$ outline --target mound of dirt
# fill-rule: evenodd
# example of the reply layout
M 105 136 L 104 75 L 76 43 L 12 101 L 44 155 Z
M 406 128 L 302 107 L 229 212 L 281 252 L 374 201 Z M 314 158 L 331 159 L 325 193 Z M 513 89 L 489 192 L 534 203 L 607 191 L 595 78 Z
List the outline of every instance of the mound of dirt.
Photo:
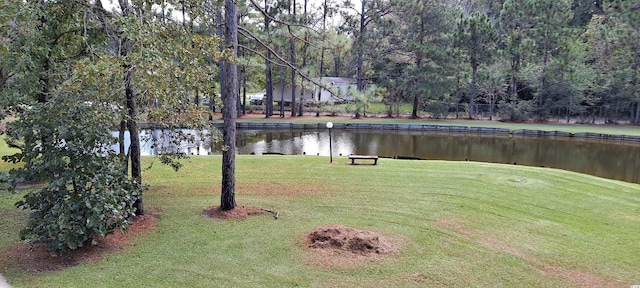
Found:
M 316 249 L 324 249 L 350 252 L 354 254 L 365 256 L 395 253 L 400 251 L 393 243 L 388 241 L 381 235 L 375 232 L 358 230 L 353 228 L 338 225 L 319 228 L 309 233 L 306 238 L 309 248 Z

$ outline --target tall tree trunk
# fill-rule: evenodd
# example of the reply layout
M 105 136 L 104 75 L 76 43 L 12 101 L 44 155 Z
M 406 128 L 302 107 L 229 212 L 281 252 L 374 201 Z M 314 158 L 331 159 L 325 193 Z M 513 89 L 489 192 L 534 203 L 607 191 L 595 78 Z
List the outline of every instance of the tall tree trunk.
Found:
M 284 76 L 284 72 L 281 72 L 280 76 L 281 90 L 280 109 L 280 118 L 283 118 L 284 116 L 285 111 L 284 106 L 284 95 L 285 91 Z M 282 71 L 284 71 L 283 69 Z
M 247 80 L 246 67 L 245 65 L 242 69 L 242 111 L 242 115 L 246 115 L 246 110 L 247 104 L 246 106 L 247 94 L 247 90 L 246 88 L 247 84 Z
M 640 67 L 640 45 L 634 45 L 633 47 L 634 57 L 634 61 L 632 67 L 632 80 L 631 80 L 633 95 L 636 102 L 636 107 L 635 116 L 632 120 L 633 123 L 640 123 L 640 96 L 638 91 L 639 87 L 639 83 L 638 74 Z M 638 34 L 640 34 L 640 23 L 638 30 Z
M 363 82 L 363 62 L 365 31 L 365 26 L 366 6 L 367 0 L 362 0 L 362 4 L 358 39 L 357 60 L 357 91 L 363 91 L 364 87 Z
M 419 102 L 418 95 L 414 95 L 413 100 L 412 114 L 412 118 L 417 119 L 418 117 Z
M 296 116 L 296 83 L 295 78 L 296 74 L 295 69 L 291 69 L 291 116 L 294 117 Z M 296 58 L 295 53 L 295 44 L 293 39 L 290 39 L 290 43 L 289 41 L 291 52 L 291 61 L 292 65 L 295 65 Z
M 477 72 L 479 64 L 476 62 L 472 64 L 472 77 L 471 86 L 470 105 L 469 116 L 470 118 L 474 118 L 475 114 L 476 111 L 474 110 L 475 106 L 475 100 L 477 96 Z
M 127 69 L 125 76 L 125 85 L 126 105 L 129 118 L 127 122 L 130 138 L 129 156 L 131 163 L 131 177 L 140 183 L 142 183 L 141 162 L 141 150 L 137 116 L 137 105 L 136 96 L 133 83 L 133 71 L 131 65 L 125 65 L 125 69 Z M 136 215 L 145 215 L 144 207 L 141 195 L 135 202 L 134 206 L 136 209 Z
M 273 84 L 271 64 L 271 51 L 267 49 L 266 55 L 265 66 L 265 71 L 266 93 L 265 118 L 268 118 L 273 115 Z M 265 35 L 270 36 L 270 21 L 269 16 L 265 15 Z M 265 0 L 265 14 L 268 12 L 268 0 Z
M 325 47 L 324 45 L 325 41 L 326 24 L 327 12 L 327 0 L 324 0 L 323 5 L 323 44 L 321 48 L 320 70 L 319 76 L 321 80 L 324 75 L 324 69 Z M 317 102 L 317 106 L 316 117 L 320 117 L 320 104 L 322 92 L 322 88 L 318 87 Z
M 128 112 L 127 126 L 130 136 L 129 156 L 131 168 L 131 177 L 137 182 L 142 183 L 141 162 L 141 149 L 137 118 L 138 116 L 136 94 L 133 81 L 134 75 L 134 68 L 130 63 L 123 65 L 125 72 L 124 84 L 127 114 Z M 125 58 L 131 53 L 131 39 L 125 38 L 120 40 L 120 57 Z M 130 16 L 132 12 L 128 1 L 124 0 L 119 0 L 119 4 L 123 15 L 126 18 Z M 134 206 L 136 210 L 136 215 L 144 215 L 144 207 L 142 199 L 142 195 L 135 201 Z
M 425 33 L 427 23 L 423 11 L 421 11 L 420 22 L 420 26 L 418 38 L 418 42 L 420 46 L 424 46 L 425 38 L 426 31 Z M 412 118 L 416 119 L 418 117 L 419 103 L 418 94 L 414 93 L 413 101 L 412 114 Z M 416 66 L 418 71 L 423 72 L 422 69 L 423 59 L 427 58 L 426 57 L 425 53 L 421 51 L 418 51 L 417 56 L 417 62 Z M 426 9 L 423 6 L 422 9 Z
M 236 118 L 241 118 L 243 114 L 242 96 L 241 89 L 242 84 L 241 82 L 242 76 L 240 75 L 244 72 L 242 72 L 242 68 L 238 69 L 239 76 L 238 74 L 238 80 L 237 87 L 236 87 L 238 90 L 236 102 Z M 239 54 L 238 57 L 240 56 Z
M 292 67 L 291 72 L 291 117 L 296 117 L 296 84 L 295 80 L 296 72 Z M 289 39 L 290 56 L 290 60 L 292 65 L 296 65 L 296 55 L 295 42 L 293 37 Z M 293 0 L 293 6 L 290 11 L 290 15 L 292 19 L 292 23 L 296 23 L 296 2 L 297 1 Z
M 274 103 L 273 94 L 273 80 L 271 66 L 271 53 L 272 52 L 268 51 L 266 57 L 265 79 L 266 85 L 266 94 L 265 117 L 267 118 L 273 115 L 273 101 Z
M 236 120 L 235 122 L 236 110 L 237 89 L 238 83 L 237 66 L 231 61 L 225 61 L 224 66 L 224 89 L 222 90 L 223 106 L 223 119 L 224 123 L 223 134 L 223 146 L 222 175 L 221 210 L 225 211 L 232 210 L 236 207 L 235 192 L 235 161 L 236 147 L 235 143 L 236 133 Z M 236 51 L 238 45 L 237 38 L 237 14 L 236 6 L 233 0 L 225 0 L 225 21 L 226 25 L 225 30 L 225 42 L 227 49 L 232 49 Z
M 305 30 L 305 40 L 302 53 L 303 53 L 302 69 L 303 71 L 307 64 L 307 52 L 309 44 L 309 32 Z M 300 99 L 299 103 L 298 116 L 302 118 L 304 111 L 303 112 L 304 103 L 304 83 L 305 79 L 302 79 L 301 87 L 300 92 Z M 303 25 L 308 25 L 307 14 L 307 0 L 304 0 L 303 9 Z

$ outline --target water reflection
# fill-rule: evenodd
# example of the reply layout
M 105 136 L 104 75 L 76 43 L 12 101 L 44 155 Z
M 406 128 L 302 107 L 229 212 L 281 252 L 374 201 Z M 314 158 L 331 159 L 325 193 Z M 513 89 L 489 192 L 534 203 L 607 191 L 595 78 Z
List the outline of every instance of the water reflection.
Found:
M 383 157 L 415 158 L 460 161 L 474 161 L 550 167 L 564 169 L 602 177 L 640 183 L 640 145 L 611 142 L 587 141 L 568 138 L 538 138 L 499 136 L 482 134 L 436 134 L 427 132 L 413 131 L 333 130 L 333 156 L 351 154 L 378 155 Z M 329 136 L 327 131 L 293 130 L 277 130 L 271 131 L 237 130 L 237 148 L 239 154 L 257 154 L 278 153 L 290 155 L 316 155 L 329 156 Z M 211 147 L 211 143 L 194 133 L 194 143 L 179 143 L 180 150 L 192 155 L 202 155 L 219 153 L 220 148 Z M 154 155 L 159 153 L 155 144 L 147 139 L 143 144 L 142 155 Z M 164 146 L 171 144 L 171 140 L 165 140 Z M 151 132 L 146 131 L 141 134 L 148 136 Z
M 329 137 L 328 132 L 294 131 L 262 131 L 238 130 L 237 138 L 238 154 L 255 154 L 259 155 L 269 153 L 279 153 L 289 155 L 297 155 L 301 154 L 329 156 Z M 346 155 L 356 153 L 355 144 L 348 133 L 333 133 L 333 151 L 334 155 Z

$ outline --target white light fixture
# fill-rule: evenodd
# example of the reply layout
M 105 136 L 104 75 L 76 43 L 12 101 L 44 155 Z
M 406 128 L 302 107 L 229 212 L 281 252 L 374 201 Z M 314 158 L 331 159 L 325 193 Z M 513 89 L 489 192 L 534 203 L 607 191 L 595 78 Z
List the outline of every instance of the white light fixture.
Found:
M 330 163 L 332 163 L 332 144 L 331 129 L 333 128 L 333 124 L 332 122 L 328 122 L 327 121 L 326 126 L 329 130 L 329 138 L 330 156 Z

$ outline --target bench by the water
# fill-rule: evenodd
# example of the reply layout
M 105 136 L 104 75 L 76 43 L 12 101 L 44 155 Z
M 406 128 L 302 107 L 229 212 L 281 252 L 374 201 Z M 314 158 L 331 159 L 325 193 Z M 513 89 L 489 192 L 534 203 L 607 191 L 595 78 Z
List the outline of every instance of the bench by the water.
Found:
M 373 165 L 377 165 L 377 162 L 379 157 L 374 155 L 355 155 L 351 154 L 353 155 L 349 155 L 349 159 L 351 159 L 351 164 L 353 165 L 355 164 L 355 160 L 372 160 L 374 161 Z

